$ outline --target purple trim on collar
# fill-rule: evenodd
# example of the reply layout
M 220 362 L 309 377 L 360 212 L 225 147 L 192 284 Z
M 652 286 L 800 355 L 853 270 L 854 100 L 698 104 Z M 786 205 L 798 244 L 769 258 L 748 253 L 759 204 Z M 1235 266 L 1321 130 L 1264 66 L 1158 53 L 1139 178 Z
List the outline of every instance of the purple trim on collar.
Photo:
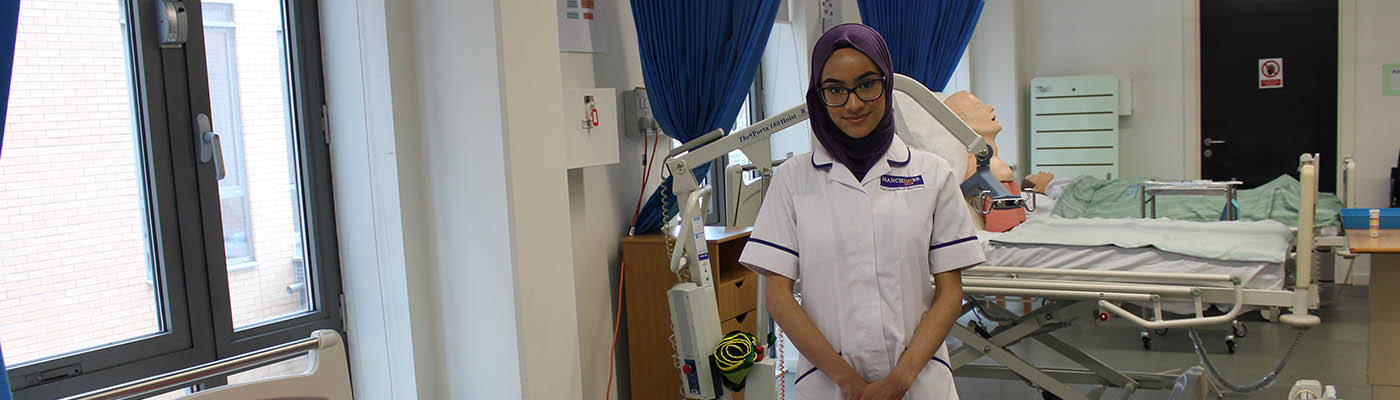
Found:
M 908 165 L 912 158 L 912 152 L 906 144 L 906 156 L 903 161 L 898 161 L 891 159 L 887 160 L 890 165 L 894 167 L 902 167 Z

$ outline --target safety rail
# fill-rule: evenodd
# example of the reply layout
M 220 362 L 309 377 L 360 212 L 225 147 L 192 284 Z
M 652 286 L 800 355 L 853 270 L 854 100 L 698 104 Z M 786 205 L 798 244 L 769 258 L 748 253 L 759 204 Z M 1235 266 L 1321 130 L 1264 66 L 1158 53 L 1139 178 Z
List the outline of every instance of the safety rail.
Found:
M 308 363 L 314 368 L 329 365 L 345 369 L 344 354 L 340 335 L 332 330 L 319 330 L 312 333 L 311 337 L 240 355 L 164 374 L 138 380 L 65 398 L 65 400 L 107 400 L 124 399 L 157 393 L 191 385 L 207 379 L 239 372 L 257 367 L 290 356 L 302 353 L 311 353 L 320 350 L 339 351 L 339 363 L 324 363 L 319 358 Z M 328 396 L 323 398 L 335 399 L 348 398 L 348 381 L 345 388 L 325 388 L 329 391 L 343 391 L 347 396 Z M 190 396 L 197 397 L 207 392 L 199 392 Z M 228 387 L 221 387 L 207 391 L 212 392 Z M 338 372 L 344 374 L 348 371 Z
M 963 280 L 964 292 L 971 295 L 986 296 L 1016 296 L 1093 301 L 1097 300 L 1099 308 L 1148 329 L 1176 328 L 1202 326 L 1229 323 L 1241 314 L 1244 304 L 1244 291 L 1240 280 L 1231 275 L 1111 271 L 1057 270 L 990 266 L 971 269 Z M 1233 296 L 1233 304 L 1229 311 L 1222 315 L 1208 317 L 1204 315 L 1203 288 L 1195 286 L 1160 284 L 1141 284 L 1095 281 L 1022 279 L 1019 275 L 1047 275 L 1131 279 L 1209 282 L 1230 282 Z M 1164 297 L 1193 300 L 1195 317 L 1164 320 L 1161 302 Z M 1114 301 L 1150 302 L 1153 306 L 1155 320 L 1146 320 L 1118 306 Z M 987 274 L 1007 276 L 992 278 L 978 276 Z
M 965 271 L 963 275 L 1005 275 L 1014 277 L 1022 275 L 1084 276 L 1123 279 L 1140 279 L 1154 281 L 1166 280 L 1181 281 L 1212 282 L 1230 282 L 1239 279 L 1231 275 L 1159 272 L 1112 271 L 1052 269 L 1021 267 L 987 266 L 981 266 Z

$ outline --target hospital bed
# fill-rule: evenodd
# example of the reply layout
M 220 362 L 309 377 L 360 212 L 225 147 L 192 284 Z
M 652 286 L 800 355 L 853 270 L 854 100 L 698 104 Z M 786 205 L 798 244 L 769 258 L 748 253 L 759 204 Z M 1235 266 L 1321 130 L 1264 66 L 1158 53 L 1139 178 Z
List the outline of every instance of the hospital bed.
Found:
M 1109 246 L 1095 249 L 1077 248 L 1032 248 L 1032 253 L 1009 256 L 997 253 L 1012 248 L 988 248 L 990 266 L 1010 259 L 1039 260 L 1037 267 L 979 267 L 964 271 L 964 291 L 970 297 L 963 311 L 979 313 L 1007 324 L 988 331 L 977 326 L 955 326 L 951 334 L 964 344 L 953 352 L 950 363 L 958 376 L 1022 379 L 1061 399 L 1097 398 L 1107 387 L 1122 387 L 1126 396 L 1138 389 L 1169 389 L 1178 376 L 1164 373 L 1120 371 L 1053 336 L 1053 332 L 1089 317 L 1102 321 L 1119 317 L 1146 329 L 1184 328 L 1231 324 L 1248 307 L 1292 310 L 1278 318 L 1283 323 L 1304 329 L 1322 322 L 1306 312 L 1318 302 L 1312 268 L 1301 268 L 1285 283 L 1282 263 L 1235 263 L 1197 258 L 1164 256 L 1149 249 L 1128 249 Z M 1006 349 L 1008 345 L 1030 338 L 1085 367 L 1079 370 L 1037 368 Z M 1299 226 L 1312 226 L 1316 196 L 1316 161 L 1310 154 L 1300 157 L 1301 193 Z M 1313 229 L 1297 229 L 1295 243 L 1299 244 L 1291 255 L 1298 265 L 1312 265 L 1313 249 L 1318 244 Z M 1000 296 L 1045 298 L 1045 306 L 1023 314 L 1014 313 L 993 300 Z M 1134 268 L 1127 264 L 1103 268 L 1104 260 L 1112 260 L 1116 255 L 1150 268 Z M 1171 302 L 1185 303 L 1185 316 L 1174 318 L 1165 310 Z M 1126 303 L 1144 304 L 1150 316 L 1142 317 L 1122 307 Z M 1101 385 L 1093 393 L 1081 393 L 1068 386 L 1072 383 Z M 1220 304 L 1226 312 L 1220 315 L 1206 315 L 1210 304 Z M 991 358 L 997 365 L 972 362 L 984 356 Z M 1184 273 L 1171 271 L 1204 269 L 1211 273 Z
M 1275 298 L 1266 305 L 1250 305 L 1246 310 L 1258 309 L 1265 319 L 1274 319 L 1289 300 L 1284 295 L 1294 287 L 1296 267 L 1287 261 L 1288 245 L 1296 243 L 1298 219 L 1288 213 L 1297 209 L 1306 187 L 1291 177 L 1282 176 L 1258 188 L 1244 191 L 1251 201 L 1235 202 L 1237 182 L 1105 180 L 1090 177 L 1075 179 L 1073 185 L 1092 188 L 1093 192 L 1080 191 L 1076 199 L 1046 197 L 1041 211 L 1030 213 L 1026 226 L 1056 225 L 1055 240 L 1035 241 L 1001 241 L 1002 232 L 978 232 L 990 264 L 997 265 L 1061 269 L 1226 274 L 1240 277 L 1246 290 L 1260 298 Z M 1063 239 L 1094 234 L 1081 227 L 1097 225 L 1093 223 L 1068 224 L 1072 222 L 1098 220 L 1103 217 L 1118 218 L 1111 221 L 1135 226 L 1145 233 L 1124 230 L 1117 233 L 1131 237 L 1162 237 L 1179 242 L 1206 242 L 1212 240 L 1259 245 L 1250 237 L 1276 237 L 1285 227 L 1273 221 L 1291 224 L 1288 243 L 1277 240 L 1273 257 L 1254 250 L 1251 257 L 1221 257 L 1216 255 L 1158 249 L 1153 247 L 1127 248 L 1110 245 L 1061 245 L 1075 241 Z M 1310 277 L 1317 277 L 1323 255 L 1336 255 L 1338 266 L 1348 259 L 1336 226 L 1342 201 L 1317 196 L 1313 246 L 1302 249 L 1315 251 Z M 1156 195 L 1198 195 L 1189 204 L 1175 198 L 1173 217 L 1187 220 L 1236 219 L 1234 213 L 1243 209 L 1253 222 L 1211 222 L 1151 221 L 1137 218 L 1156 218 Z M 1237 338 L 1245 337 L 1248 328 L 1236 321 L 1224 337 L 1227 348 L 1233 353 Z M 1189 226 L 1192 231 L 1179 231 L 1172 235 L 1153 230 L 1161 226 Z M 1310 285 L 1309 308 L 1316 308 L 1320 301 L 1316 285 Z M 1266 231 L 1241 231 L 1239 225 L 1277 225 Z M 1343 161 L 1343 177 L 1349 177 L 1355 164 L 1348 158 Z M 1151 336 L 1146 328 L 1140 334 L 1144 347 L 1151 349 Z M 1094 217 L 1090 220 L 1062 220 L 1053 216 Z M 1071 203 L 1070 211 L 1056 208 L 1057 203 Z M 1164 309 L 1176 313 L 1190 312 L 1179 307 Z M 1342 192 L 1344 199 L 1349 180 L 1343 178 Z M 1229 233 L 1215 233 L 1228 228 Z M 1014 237 L 1019 228 L 1011 231 Z
M 304 354 L 308 360 L 306 370 L 294 375 L 270 377 L 243 383 L 227 385 L 190 394 L 180 398 L 192 400 L 243 400 L 258 399 L 281 400 L 352 400 L 352 396 L 344 340 L 335 330 L 317 330 L 308 338 L 181 370 L 138 380 L 66 398 L 68 400 L 110 400 L 138 398 L 194 385 L 209 379 L 221 377 L 266 365 Z

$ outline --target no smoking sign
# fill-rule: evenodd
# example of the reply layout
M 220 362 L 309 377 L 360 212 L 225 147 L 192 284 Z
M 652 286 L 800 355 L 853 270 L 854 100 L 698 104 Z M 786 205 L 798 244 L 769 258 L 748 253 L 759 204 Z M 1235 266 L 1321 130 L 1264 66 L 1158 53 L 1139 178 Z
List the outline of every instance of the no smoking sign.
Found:
M 1258 65 L 1259 89 L 1278 88 L 1283 88 L 1283 58 L 1268 58 L 1266 59 L 1259 59 Z

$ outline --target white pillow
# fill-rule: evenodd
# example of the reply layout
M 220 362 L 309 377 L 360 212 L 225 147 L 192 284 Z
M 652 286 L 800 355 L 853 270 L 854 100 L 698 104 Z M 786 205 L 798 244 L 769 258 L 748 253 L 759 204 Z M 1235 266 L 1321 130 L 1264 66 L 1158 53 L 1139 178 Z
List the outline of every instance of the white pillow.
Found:
M 893 91 L 896 134 L 912 148 L 930 152 L 946 160 L 950 165 L 956 176 L 960 178 L 967 171 L 967 151 L 964 145 L 908 95 L 900 91 Z M 941 101 L 948 97 L 941 93 L 934 93 Z
M 1057 176 L 1046 184 L 1047 188 L 1044 188 L 1044 193 L 1052 198 L 1057 199 L 1061 197 L 1065 188 L 1077 178 L 1077 176 L 1073 177 L 1067 177 Z

